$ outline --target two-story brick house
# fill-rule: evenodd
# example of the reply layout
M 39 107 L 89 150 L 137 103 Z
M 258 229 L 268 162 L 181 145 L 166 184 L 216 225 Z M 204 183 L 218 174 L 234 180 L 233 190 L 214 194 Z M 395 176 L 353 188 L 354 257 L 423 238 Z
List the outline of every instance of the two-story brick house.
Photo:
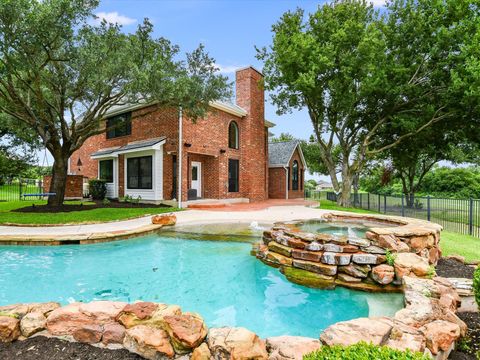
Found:
M 269 194 L 268 129 L 274 125 L 264 119 L 264 90 L 260 87 L 262 74 L 252 67 L 247 67 L 236 72 L 236 105 L 219 102 L 211 102 L 211 110 L 205 118 L 193 122 L 174 108 L 161 108 L 151 104 L 140 104 L 117 107 L 108 112 L 106 118 L 107 132 L 91 137 L 70 158 L 69 173 L 107 180 L 107 197 L 118 198 L 128 195 L 134 198 L 141 197 L 142 201 L 163 202 L 177 202 L 179 198 L 183 202 L 196 198 L 209 199 L 221 199 L 225 201 L 261 201 L 267 199 Z M 305 166 L 302 162 L 302 174 Z

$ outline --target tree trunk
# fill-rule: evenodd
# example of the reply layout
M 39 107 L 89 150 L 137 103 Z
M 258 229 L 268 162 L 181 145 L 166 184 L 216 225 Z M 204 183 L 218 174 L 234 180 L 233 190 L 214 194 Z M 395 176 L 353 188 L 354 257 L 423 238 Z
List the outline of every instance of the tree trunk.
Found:
M 346 207 L 351 207 L 351 194 L 352 182 L 352 178 L 347 176 L 343 176 L 342 181 L 341 192 L 337 198 L 337 203 L 339 206 Z
M 50 196 L 48 199 L 48 206 L 61 206 L 64 200 L 67 181 L 67 177 L 68 165 L 69 154 L 65 154 L 62 150 L 54 152 L 54 161 L 52 169 L 52 175 L 49 192 L 57 194 L 54 196 Z

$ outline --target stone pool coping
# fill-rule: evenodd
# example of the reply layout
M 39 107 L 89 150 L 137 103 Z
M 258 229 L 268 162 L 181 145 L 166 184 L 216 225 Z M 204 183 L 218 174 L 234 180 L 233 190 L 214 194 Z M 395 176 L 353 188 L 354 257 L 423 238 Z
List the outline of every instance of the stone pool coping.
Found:
M 162 226 L 151 226 L 151 215 L 139 218 L 94 224 L 54 226 L 40 226 L 36 227 L 22 226 L 0 226 L 0 245 L 58 245 L 70 241 L 81 244 L 87 244 L 108 241 L 121 240 L 137 236 L 145 235 L 159 230 Z M 178 227 L 185 225 L 201 225 L 219 223 L 245 223 L 254 222 L 272 224 L 278 222 L 319 219 L 328 214 L 338 217 L 359 218 L 367 220 L 372 219 L 393 222 L 400 224 L 394 231 L 400 233 L 408 233 L 421 227 L 437 230 L 441 229 L 440 225 L 417 219 L 392 216 L 363 214 L 363 215 L 346 212 L 311 208 L 303 206 L 273 206 L 266 209 L 255 211 L 245 211 L 223 212 L 204 210 L 188 210 L 175 213 Z M 379 227 L 378 232 L 384 231 Z

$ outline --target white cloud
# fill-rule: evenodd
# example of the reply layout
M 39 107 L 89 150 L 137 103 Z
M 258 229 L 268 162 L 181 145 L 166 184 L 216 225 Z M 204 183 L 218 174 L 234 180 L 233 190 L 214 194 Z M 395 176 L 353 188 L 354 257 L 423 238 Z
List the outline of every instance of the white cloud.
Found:
M 122 15 L 115 11 L 116 12 L 100 12 L 95 15 L 98 17 L 97 22 L 101 22 L 104 18 L 107 22 L 112 23 L 116 23 L 120 25 L 130 25 L 137 22 L 137 20 L 133 18 L 130 18 L 126 16 Z
M 223 65 L 216 63 L 215 65 L 219 70 L 220 73 L 224 74 L 228 74 L 233 73 L 238 69 L 246 66 L 242 65 Z
M 369 2 L 373 4 L 374 7 L 381 7 L 385 6 L 386 2 L 386 0 L 369 0 Z

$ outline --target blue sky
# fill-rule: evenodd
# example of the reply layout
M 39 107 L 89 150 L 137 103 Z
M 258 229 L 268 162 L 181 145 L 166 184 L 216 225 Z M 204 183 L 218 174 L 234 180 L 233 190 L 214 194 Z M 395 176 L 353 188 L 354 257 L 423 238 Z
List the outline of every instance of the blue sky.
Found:
M 153 21 L 155 35 L 165 37 L 181 47 L 182 51 L 190 51 L 196 48 L 199 43 L 203 43 L 210 55 L 214 57 L 218 66 L 224 74 L 229 76 L 233 80 L 235 68 L 252 65 L 261 70 L 263 65 L 255 58 L 255 46 L 262 47 L 270 44 L 272 38 L 271 27 L 281 16 L 285 12 L 299 7 L 308 12 L 315 11 L 324 1 L 305 0 L 301 1 L 279 0 L 145 0 L 102 0 L 100 6 L 96 12 L 99 17 L 105 18 L 109 21 L 123 24 L 125 31 L 134 31 L 139 22 L 146 17 Z M 265 117 L 278 125 L 273 130 L 274 134 L 278 135 L 282 132 L 288 132 L 299 138 L 308 139 L 312 132 L 308 116 L 305 111 L 297 112 L 288 115 L 278 116 L 267 95 L 266 112 Z M 383 0 L 372 0 L 377 5 L 381 5 Z

